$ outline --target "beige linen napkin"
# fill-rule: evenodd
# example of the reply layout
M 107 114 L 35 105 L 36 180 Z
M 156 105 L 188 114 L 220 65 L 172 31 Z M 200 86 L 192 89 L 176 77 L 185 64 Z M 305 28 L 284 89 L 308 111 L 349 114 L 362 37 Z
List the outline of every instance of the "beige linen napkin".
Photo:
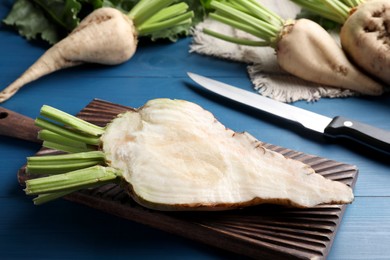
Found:
M 312 101 L 316 101 L 323 97 L 333 98 L 338 97 L 345 97 L 355 95 L 355 92 L 331 87 L 323 86 L 300 79 L 287 73 L 280 68 L 277 63 L 274 49 L 267 47 L 256 47 L 242 46 L 223 41 L 202 33 L 202 28 L 208 28 L 218 32 L 231 35 L 250 38 L 251 36 L 241 31 L 236 30 L 230 27 L 207 18 L 205 21 L 197 25 L 193 32 L 193 41 L 190 47 L 190 52 L 195 52 L 201 54 L 208 55 L 231 60 L 248 64 L 247 71 L 255 89 L 262 95 L 284 102 L 292 102 L 300 100 Z M 284 19 L 290 19 L 295 18 L 300 9 L 298 6 L 291 2 L 284 0 L 263 0 L 261 3 L 277 13 Z M 336 34 L 334 39 L 338 40 Z

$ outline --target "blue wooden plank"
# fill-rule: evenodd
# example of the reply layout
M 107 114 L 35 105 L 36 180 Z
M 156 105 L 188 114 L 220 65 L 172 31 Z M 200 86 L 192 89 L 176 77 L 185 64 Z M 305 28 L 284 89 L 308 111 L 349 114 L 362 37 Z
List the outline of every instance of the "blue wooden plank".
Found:
M 83 206 L 63 200 L 59 200 L 39 207 L 33 206 L 30 200 L 24 197 L 15 198 L 0 198 L 0 223 L 0 259 L 88 259 L 92 258 L 105 259 L 157 259 L 224 259 L 232 255 L 223 251 L 188 240 L 139 224 L 132 222 Z
M 390 211 L 390 201 L 389 197 L 358 197 L 354 202 L 354 203 L 348 206 L 342 223 L 336 237 L 329 259 L 389 259 L 390 253 L 389 243 L 390 235 L 390 225 L 389 221 Z
M 16 174 L 22 165 L 26 164 L 26 157 L 34 154 L 38 151 L 40 147 L 39 145 L 26 142 L 14 139 L 4 137 L 0 137 L 0 163 L 1 167 L 0 174 L 0 197 L 10 197 L 23 195 L 22 188 L 19 186 Z

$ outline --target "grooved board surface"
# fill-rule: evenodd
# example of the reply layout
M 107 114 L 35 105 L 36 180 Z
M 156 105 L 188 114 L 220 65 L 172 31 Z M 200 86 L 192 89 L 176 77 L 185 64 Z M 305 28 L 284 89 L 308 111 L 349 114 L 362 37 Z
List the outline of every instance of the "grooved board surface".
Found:
M 319 258 L 326 258 L 332 245 L 334 237 L 341 222 L 344 211 L 347 206 L 335 205 L 323 205 L 307 209 L 297 209 L 271 205 L 263 205 L 239 210 L 216 212 L 163 212 L 150 210 L 140 206 L 131 199 L 123 189 L 116 185 L 111 184 L 94 189 L 85 190 L 69 195 L 67 199 L 107 212 L 114 215 L 182 236 L 223 249 L 251 257 L 266 257 L 274 259 L 283 258 L 308 259 Z M 312 166 L 315 171 L 327 178 L 343 182 L 351 186 L 355 184 L 358 171 L 355 166 L 341 163 L 268 144 L 263 144 L 268 148 L 289 157 L 303 162 Z M 101 126 L 105 125 L 118 114 L 132 108 L 101 100 L 95 99 L 77 115 L 81 118 Z M 19 172 L 19 180 L 22 184 L 26 177 L 23 167 Z M 44 149 L 37 153 L 52 153 L 52 151 Z

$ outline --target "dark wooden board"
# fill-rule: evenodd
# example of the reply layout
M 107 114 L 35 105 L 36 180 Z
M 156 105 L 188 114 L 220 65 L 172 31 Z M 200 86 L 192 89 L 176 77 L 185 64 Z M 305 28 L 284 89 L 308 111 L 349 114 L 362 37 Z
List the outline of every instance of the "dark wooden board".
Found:
M 323 205 L 307 209 L 299 209 L 270 205 L 262 205 L 239 210 L 216 212 L 165 212 L 150 210 L 139 205 L 130 198 L 123 189 L 116 185 L 106 185 L 99 188 L 84 190 L 68 195 L 66 199 L 136 222 L 140 223 L 207 244 L 239 254 L 255 258 L 284 259 L 325 259 L 331 248 L 337 230 L 340 225 L 346 205 Z M 357 179 L 358 171 L 356 166 L 346 164 L 268 144 L 263 144 L 268 148 L 278 152 L 287 157 L 299 160 L 313 167 L 316 172 L 330 179 L 342 182 L 353 187 Z M 104 126 L 118 114 L 132 108 L 95 99 L 79 113 L 78 117 L 99 125 Z M 23 185 L 26 175 L 23 167 L 18 174 L 19 181 Z M 44 154 L 53 153 L 52 150 L 42 149 L 37 154 Z

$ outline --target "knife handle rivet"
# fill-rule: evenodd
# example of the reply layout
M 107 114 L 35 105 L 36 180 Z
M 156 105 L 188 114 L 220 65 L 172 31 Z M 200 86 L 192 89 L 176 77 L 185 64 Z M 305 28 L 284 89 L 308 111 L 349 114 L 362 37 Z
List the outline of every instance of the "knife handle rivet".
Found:
M 353 126 L 353 123 L 350 121 L 344 121 L 344 124 L 343 122 L 344 126 L 349 127 Z

